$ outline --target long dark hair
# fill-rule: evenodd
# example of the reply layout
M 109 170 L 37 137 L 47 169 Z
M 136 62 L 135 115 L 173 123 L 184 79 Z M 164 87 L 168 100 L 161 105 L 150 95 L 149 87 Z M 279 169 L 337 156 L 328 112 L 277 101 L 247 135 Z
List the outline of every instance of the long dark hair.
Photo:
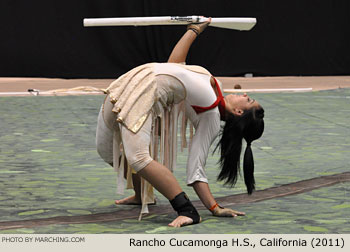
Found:
M 233 187 L 237 180 L 237 176 L 240 171 L 240 158 L 242 146 L 242 139 L 244 138 L 247 144 L 244 156 L 243 164 L 244 180 L 247 188 L 248 194 L 252 194 L 255 188 L 254 169 L 254 164 L 253 155 L 251 147 L 251 143 L 262 136 L 264 129 L 264 109 L 261 107 L 244 111 L 244 113 L 240 116 L 236 116 L 233 114 L 228 114 L 225 119 L 226 123 L 222 129 L 221 136 L 217 147 L 220 147 L 220 152 L 221 156 L 219 161 L 221 170 L 217 178 L 220 181 L 225 181 L 225 183 Z

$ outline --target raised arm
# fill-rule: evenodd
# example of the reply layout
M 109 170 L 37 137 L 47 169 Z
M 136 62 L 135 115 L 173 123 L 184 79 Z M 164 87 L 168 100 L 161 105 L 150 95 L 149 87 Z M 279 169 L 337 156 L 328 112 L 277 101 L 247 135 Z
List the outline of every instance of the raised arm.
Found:
M 187 59 L 188 52 L 192 44 L 198 35 L 208 26 L 210 22 L 206 22 L 204 23 L 196 24 L 192 24 L 188 25 L 186 33 L 185 33 L 177 43 L 173 49 L 168 59 L 169 64 L 170 63 L 181 63 L 186 62 L 186 57 Z

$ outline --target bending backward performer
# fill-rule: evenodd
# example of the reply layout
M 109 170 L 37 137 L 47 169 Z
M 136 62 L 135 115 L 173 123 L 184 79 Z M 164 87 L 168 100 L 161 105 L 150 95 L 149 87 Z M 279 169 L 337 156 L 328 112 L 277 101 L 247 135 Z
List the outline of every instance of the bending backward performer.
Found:
M 107 162 L 120 170 L 124 167 L 123 154 L 134 173 L 130 176 L 130 168 L 127 176 L 133 181 L 135 195 L 115 202 L 118 204 L 148 204 L 153 202 L 153 198 L 149 199 L 142 196 L 147 194 L 145 187 L 141 186 L 140 180 L 144 179 L 168 199 L 179 216 L 168 225 L 176 227 L 199 223 L 201 219 L 197 211 L 181 188 L 171 170 L 176 158 L 176 146 L 172 148 L 172 142 L 176 137 L 176 126 L 173 121 L 178 118 L 172 115 L 178 113 L 177 105 L 183 102 L 187 118 L 192 122 L 195 132 L 190 147 L 187 165 L 187 184 L 193 187 L 202 202 L 214 216 L 238 216 L 246 214 L 237 211 L 219 206 L 210 191 L 204 169 L 210 146 L 220 131 L 220 119 L 225 122 L 219 143 L 221 156 L 220 161 L 221 170 L 218 176 L 218 180 L 223 180 L 227 184 L 234 185 L 237 179 L 237 174 L 240 168 L 240 157 L 243 137 L 247 143 L 243 166 L 245 184 L 250 195 L 255 188 L 254 173 L 254 165 L 251 147 L 252 141 L 261 137 L 264 129 L 264 111 L 258 102 L 246 95 L 235 95 L 231 94 L 223 97 L 221 85 L 206 69 L 198 66 L 186 66 L 184 63 L 190 47 L 198 35 L 207 27 L 208 23 L 189 25 L 186 32 L 175 46 L 169 58 L 167 63 L 152 63 L 140 66 L 123 75 L 111 84 L 107 90 L 108 94 L 103 105 L 99 116 L 97 130 L 97 149 L 102 158 Z M 162 161 L 157 162 L 157 144 L 160 131 L 162 140 L 169 141 L 160 148 L 164 157 Z M 164 166 L 161 162 L 169 166 Z

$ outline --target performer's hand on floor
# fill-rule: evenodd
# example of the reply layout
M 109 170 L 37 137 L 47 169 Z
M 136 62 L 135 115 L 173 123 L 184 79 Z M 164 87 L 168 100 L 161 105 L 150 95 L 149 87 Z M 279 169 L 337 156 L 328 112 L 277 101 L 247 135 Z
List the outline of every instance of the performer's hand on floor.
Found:
M 220 207 L 219 204 L 212 212 L 212 213 L 214 216 L 223 217 L 232 217 L 241 216 L 245 216 L 245 214 L 244 212 L 240 212 L 232 209 Z

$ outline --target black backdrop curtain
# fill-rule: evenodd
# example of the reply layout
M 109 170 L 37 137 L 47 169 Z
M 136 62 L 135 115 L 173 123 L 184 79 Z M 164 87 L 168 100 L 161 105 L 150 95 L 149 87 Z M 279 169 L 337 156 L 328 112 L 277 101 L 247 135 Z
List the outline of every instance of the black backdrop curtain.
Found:
M 239 76 L 249 72 L 257 76 L 296 75 L 350 75 L 350 0 L 296 0 L 292 1 L 270 0 L 221 0 L 217 1 L 179 0 L 168 1 L 154 0 L 81 0 L 67 1 L 37 0 L 33 1 L 17 0 L 0 0 L 0 76 L 27 77 L 96 78 L 113 78 L 138 65 L 149 62 L 165 62 L 172 48 L 185 30 L 185 26 L 119 27 L 84 28 L 81 21 L 86 17 L 111 17 L 181 15 L 200 15 L 216 17 L 257 17 L 258 23 L 252 31 L 244 32 L 214 28 L 208 28 L 193 45 L 187 60 L 187 64 L 196 64 L 204 66 L 216 76 Z

